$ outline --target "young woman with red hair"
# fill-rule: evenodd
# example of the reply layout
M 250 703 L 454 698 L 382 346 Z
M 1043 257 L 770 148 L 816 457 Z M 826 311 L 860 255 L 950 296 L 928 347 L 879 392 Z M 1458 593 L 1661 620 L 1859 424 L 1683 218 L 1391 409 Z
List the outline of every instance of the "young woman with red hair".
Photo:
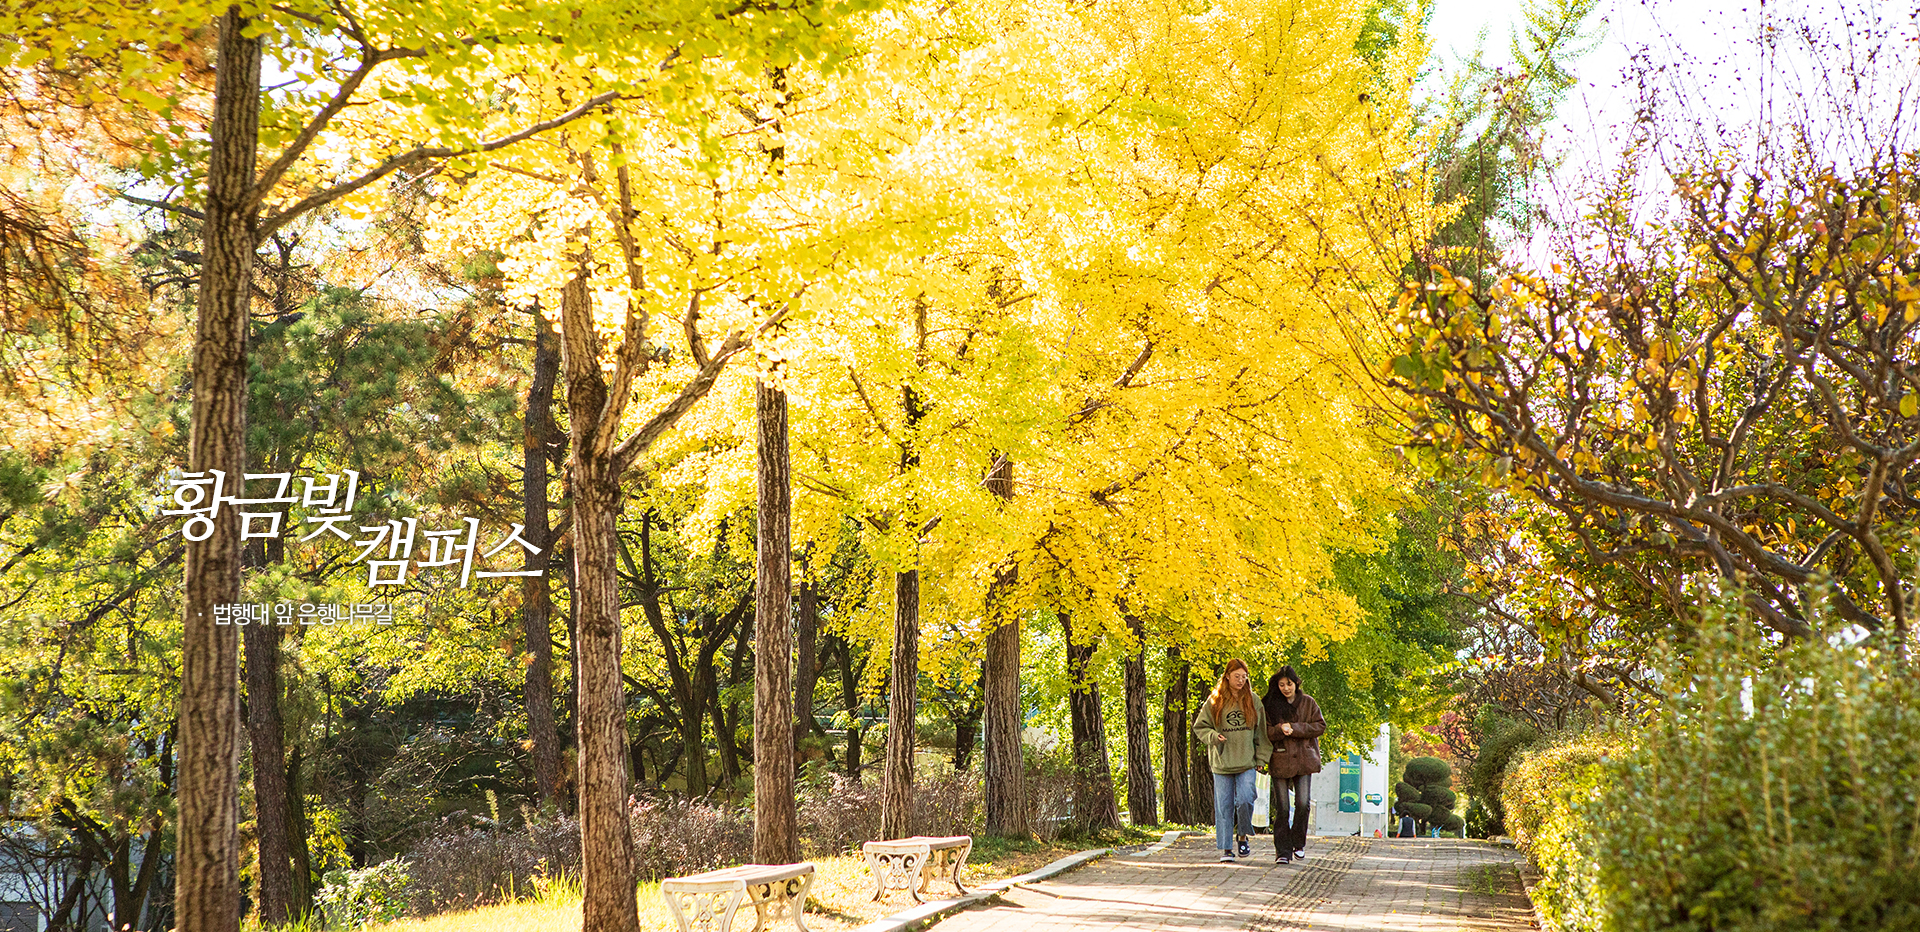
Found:
M 1222 851 L 1220 862 L 1234 862 L 1236 840 L 1240 857 L 1250 857 L 1251 816 L 1256 795 L 1255 774 L 1265 770 L 1271 751 L 1265 713 L 1261 703 L 1255 700 L 1246 663 L 1238 658 L 1229 661 L 1225 671 L 1196 715 L 1192 726 L 1195 736 L 1208 750 L 1209 768 L 1213 775 L 1217 847 Z

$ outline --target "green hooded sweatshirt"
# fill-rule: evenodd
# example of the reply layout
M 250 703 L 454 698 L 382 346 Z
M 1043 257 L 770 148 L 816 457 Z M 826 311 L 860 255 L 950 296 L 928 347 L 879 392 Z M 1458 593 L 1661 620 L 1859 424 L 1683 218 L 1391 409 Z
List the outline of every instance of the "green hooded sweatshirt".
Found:
M 1192 725 L 1194 735 L 1208 751 L 1210 771 L 1217 774 L 1236 774 L 1255 767 L 1256 762 L 1265 762 L 1272 756 L 1264 710 L 1258 698 L 1252 700 L 1253 719 L 1250 723 L 1237 703 L 1225 703 L 1222 710 L 1223 722 L 1215 722 L 1210 703 L 1202 703 Z M 1226 743 L 1216 743 L 1215 734 L 1225 734 Z

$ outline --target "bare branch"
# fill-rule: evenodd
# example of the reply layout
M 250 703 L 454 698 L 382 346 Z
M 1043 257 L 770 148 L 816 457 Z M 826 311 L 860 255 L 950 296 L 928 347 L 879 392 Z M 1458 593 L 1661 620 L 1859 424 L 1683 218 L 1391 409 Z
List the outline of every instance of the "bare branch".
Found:
M 367 186 L 400 169 L 425 162 L 458 156 L 499 150 L 574 121 L 607 105 L 621 96 L 616 92 L 606 92 L 559 116 L 537 123 L 504 137 L 469 148 L 421 147 L 389 157 L 377 166 L 352 180 L 335 185 L 307 197 L 263 220 L 256 232 L 256 241 L 263 241 L 274 232 L 307 212 Z
M 353 95 L 374 69 L 384 62 L 421 55 L 418 51 L 388 49 L 376 51 L 363 45 L 361 60 L 358 66 L 342 80 L 335 94 L 307 123 L 275 161 L 268 165 L 249 190 L 243 203 L 243 211 L 251 212 L 261 205 L 285 175 L 329 124 L 350 102 Z

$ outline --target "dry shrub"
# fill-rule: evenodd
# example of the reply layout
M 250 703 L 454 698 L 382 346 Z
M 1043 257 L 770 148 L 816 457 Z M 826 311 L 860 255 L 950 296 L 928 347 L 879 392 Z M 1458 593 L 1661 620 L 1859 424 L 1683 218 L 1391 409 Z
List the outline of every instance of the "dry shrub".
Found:
M 577 873 L 580 855 L 578 823 L 565 815 L 535 820 L 516 829 L 479 826 L 456 826 L 460 813 L 442 820 L 441 829 L 417 842 L 406 854 L 412 880 L 410 886 L 412 910 L 419 915 L 505 902 L 533 893 L 536 878 Z
M 809 856 L 828 856 L 858 850 L 863 842 L 881 839 L 881 786 L 830 772 L 800 788 L 797 820 L 803 849 Z M 968 771 L 951 771 L 915 780 L 910 817 L 911 834 L 940 836 L 980 834 L 984 824 L 984 797 L 980 774 Z
M 1072 831 L 1073 798 L 1076 781 L 1071 766 L 1061 754 L 1032 756 L 1027 759 L 1027 771 L 1025 776 L 1029 824 L 1036 837 L 1045 842 L 1051 842 Z
M 827 773 L 822 779 L 803 784 L 798 795 L 798 828 L 804 855 L 809 856 L 830 856 L 858 849 L 863 842 L 878 839 L 881 822 L 881 793 L 878 784 L 854 779 L 835 773 Z
M 751 861 L 753 829 L 750 809 L 723 804 L 708 798 L 690 798 L 666 795 L 633 796 L 628 803 L 628 823 L 633 837 L 636 875 L 643 880 L 687 875 Z

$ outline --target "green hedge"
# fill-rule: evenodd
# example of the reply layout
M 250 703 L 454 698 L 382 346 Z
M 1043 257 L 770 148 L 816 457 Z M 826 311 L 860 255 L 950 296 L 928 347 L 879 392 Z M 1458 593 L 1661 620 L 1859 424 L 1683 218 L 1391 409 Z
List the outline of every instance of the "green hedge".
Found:
M 1689 663 L 1675 659 L 1660 680 L 1668 700 L 1644 726 L 1610 734 L 1595 732 L 1528 756 L 1507 775 L 1503 797 L 1510 826 L 1541 867 L 1540 904 L 1551 926 L 1564 932 L 1809 932 L 1920 929 L 1920 674 L 1888 654 L 1816 639 L 1785 648 L 1707 628 Z
M 1509 834 L 1504 807 L 1501 802 L 1501 791 L 1509 766 L 1519 759 L 1521 752 L 1539 744 L 1544 738 L 1535 728 L 1501 714 L 1491 706 L 1483 708 L 1477 717 L 1477 725 L 1482 737 L 1475 760 L 1466 773 L 1466 786 L 1473 799 L 1467 818 L 1469 834 L 1478 837 Z
M 1544 919 L 1553 930 L 1596 930 L 1608 927 L 1603 923 L 1598 890 L 1600 871 L 1591 844 L 1594 827 L 1587 822 L 1603 787 L 1606 754 L 1618 751 L 1618 744 L 1595 732 L 1560 739 L 1532 751 L 1508 768 L 1500 789 L 1506 824 L 1520 847 L 1531 855 L 1542 873 L 1533 893 Z

